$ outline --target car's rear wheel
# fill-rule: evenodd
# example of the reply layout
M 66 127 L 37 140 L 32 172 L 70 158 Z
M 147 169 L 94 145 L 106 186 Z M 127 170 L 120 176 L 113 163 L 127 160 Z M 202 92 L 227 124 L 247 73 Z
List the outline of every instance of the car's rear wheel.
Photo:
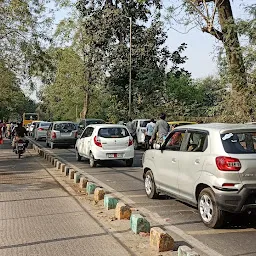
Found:
M 140 148 L 139 145 L 137 138 L 134 138 L 134 143 L 133 141 L 134 145 L 134 149 L 137 150 Z
M 81 157 L 82 158 L 78 152 L 76 148 L 76 159 L 77 161 L 81 161 Z
M 153 174 L 151 170 L 148 170 L 145 175 L 144 183 L 145 189 L 147 196 L 151 199 L 157 198 L 158 196 L 158 194 L 156 190 L 156 186 L 154 181 L 154 177 Z
M 131 159 L 127 159 L 126 158 L 125 163 L 127 167 L 132 167 L 133 163 L 133 158 Z
M 50 148 L 53 149 L 54 149 L 54 145 L 55 146 L 53 142 L 50 143 Z
M 97 165 L 97 163 L 92 153 L 90 153 L 89 159 L 89 163 L 90 167 L 96 167 Z
M 207 227 L 212 228 L 219 228 L 223 225 L 225 216 L 225 212 L 220 209 L 219 208 L 217 204 L 216 199 L 214 193 L 211 188 L 205 188 L 200 192 L 198 200 L 198 210 L 201 218 L 203 222 Z

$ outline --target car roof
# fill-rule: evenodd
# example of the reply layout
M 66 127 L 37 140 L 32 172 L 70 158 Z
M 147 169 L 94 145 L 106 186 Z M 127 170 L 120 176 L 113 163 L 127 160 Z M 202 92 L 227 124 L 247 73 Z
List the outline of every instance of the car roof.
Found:
M 183 125 L 176 128 L 177 129 L 182 129 L 182 128 L 186 129 L 205 130 L 210 132 L 211 131 L 216 131 L 220 133 L 224 133 L 233 130 L 251 130 L 255 131 L 256 127 L 253 126 L 255 125 L 245 124 L 239 124 L 221 123 L 207 123 L 205 124 L 193 124 Z
M 90 127 L 99 128 L 106 128 L 113 127 L 128 128 L 124 125 L 118 124 L 91 124 L 86 127 L 86 128 Z

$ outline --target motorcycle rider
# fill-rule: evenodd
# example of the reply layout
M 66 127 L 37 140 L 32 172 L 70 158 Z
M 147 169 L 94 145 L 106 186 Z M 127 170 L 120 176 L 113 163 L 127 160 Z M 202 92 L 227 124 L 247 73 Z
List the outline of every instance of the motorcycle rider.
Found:
M 22 140 L 25 142 L 24 138 L 27 133 L 26 129 L 22 126 L 22 123 L 18 123 L 18 125 L 14 130 L 15 135 L 12 142 L 12 146 L 15 151 L 16 143 L 17 141 Z M 27 147 L 27 143 L 26 141 L 26 145 Z

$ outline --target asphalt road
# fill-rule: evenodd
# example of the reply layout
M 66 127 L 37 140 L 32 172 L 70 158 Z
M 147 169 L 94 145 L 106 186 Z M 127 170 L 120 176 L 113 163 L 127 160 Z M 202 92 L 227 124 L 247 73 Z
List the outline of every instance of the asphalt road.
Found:
M 200 241 L 210 248 L 225 256 L 256 256 L 256 216 L 242 215 L 232 216 L 228 216 L 228 222 L 224 228 L 220 229 L 209 229 L 202 224 L 196 209 L 175 199 L 165 196 L 161 196 L 160 199 L 148 199 L 144 191 L 144 183 L 142 177 L 141 159 L 144 152 L 143 150 L 136 151 L 134 166 L 131 168 L 125 167 L 124 162 L 107 162 L 95 168 L 90 168 L 87 159 L 77 163 L 75 156 L 75 150 L 72 148 L 57 148 L 50 151 L 88 173 L 117 191 L 123 194 L 135 202 L 134 207 L 143 207 L 153 213 L 157 213 L 164 221 L 166 226 L 174 225 L 189 235 Z M 45 148 L 45 142 L 39 141 L 40 144 Z

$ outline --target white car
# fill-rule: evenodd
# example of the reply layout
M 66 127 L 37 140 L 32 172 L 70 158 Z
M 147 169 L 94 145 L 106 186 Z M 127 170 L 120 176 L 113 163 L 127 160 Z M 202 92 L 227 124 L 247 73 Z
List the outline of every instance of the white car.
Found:
M 90 165 L 92 167 L 96 167 L 98 162 L 101 160 L 124 160 L 127 166 L 131 167 L 133 163 L 134 153 L 133 139 L 127 129 L 124 125 L 110 124 L 95 124 L 87 126 L 81 135 L 79 139 L 77 139 L 75 147 L 76 151 L 76 157 L 77 161 L 81 161 L 82 157 L 89 159 Z
M 134 128 L 135 130 L 136 128 L 136 135 L 134 139 L 134 147 L 135 149 L 139 149 L 140 147 L 141 146 L 145 144 L 145 137 L 146 127 L 149 122 L 150 124 L 150 119 L 137 119 L 132 121 Z

